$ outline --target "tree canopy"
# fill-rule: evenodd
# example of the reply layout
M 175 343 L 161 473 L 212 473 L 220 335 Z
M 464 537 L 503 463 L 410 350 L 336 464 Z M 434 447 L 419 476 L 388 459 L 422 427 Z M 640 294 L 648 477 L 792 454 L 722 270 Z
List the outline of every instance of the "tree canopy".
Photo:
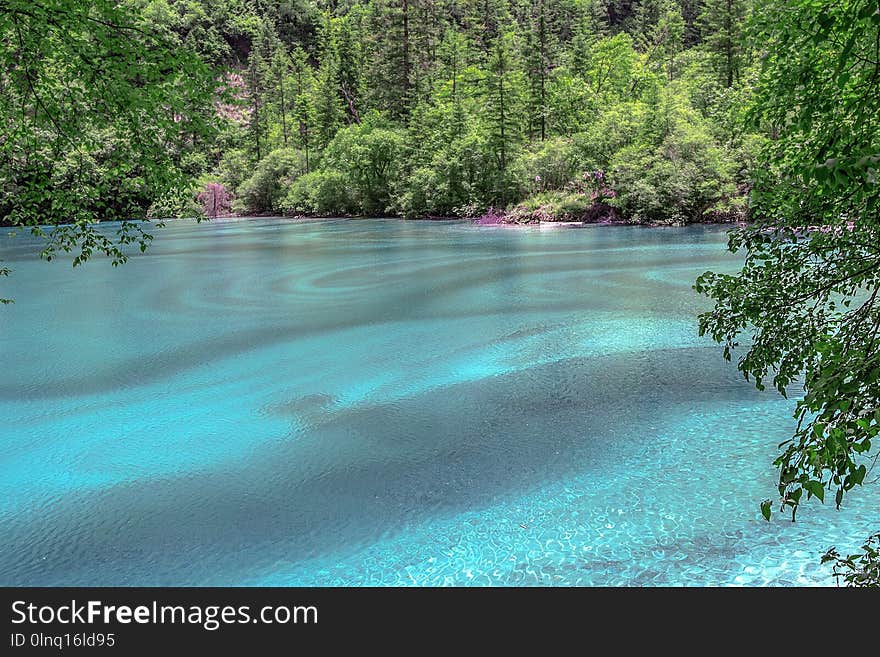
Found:
M 839 508 L 846 493 L 863 483 L 877 456 L 870 451 L 880 428 L 880 250 L 878 235 L 880 130 L 880 8 L 875 0 L 818 3 L 807 0 L 781 0 L 761 3 L 754 25 L 756 42 L 767 44 L 752 118 L 775 136 L 765 144 L 751 197 L 753 222 L 731 235 L 730 249 L 744 253 L 745 263 L 737 274 L 705 273 L 696 288 L 716 301 L 714 309 L 701 317 L 701 330 L 724 344 L 728 359 L 740 347 L 739 369 L 761 389 L 769 381 L 780 393 L 800 396 L 796 409 L 797 429 L 778 457 L 780 504 L 794 514 L 805 499 L 831 494 Z M 761 508 L 768 519 L 773 505 L 769 499 Z
M 124 245 L 135 243 L 144 249 L 152 237 L 140 219 L 146 218 L 150 207 L 186 188 L 188 176 L 183 163 L 212 132 L 211 117 L 214 86 L 210 69 L 193 53 L 167 37 L 127 6 L 107 0 L 3 0 L 0 4 L 0 122 L 0 218 L 7 225 L 29 228 L 50 238 L 42 254 L 50 260 L 58 250 L 75 252 L 74 265 L 98 251 L 108 255 L 115 264 L 125 261 Z M 94 223 L 100 220 L 122 221 L 114 237 L 95 230 Z

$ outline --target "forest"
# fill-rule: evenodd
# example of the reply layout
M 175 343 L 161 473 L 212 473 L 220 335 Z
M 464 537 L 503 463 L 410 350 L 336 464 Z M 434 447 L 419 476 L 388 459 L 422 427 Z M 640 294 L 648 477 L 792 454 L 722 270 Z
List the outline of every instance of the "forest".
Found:
M 9 0 L 8 35 L 17 32 L 0 108 L 12 124 L 33 87 L 46 95 L 29 110 L 40 132 L 77 134 L 75 150 L 59 136 L 40 140 L 42 152 L 22 166 L 7 168 L 0 208 L 8 223 L 34 223 L 20 217 L 46 215 L 45 198 L 23 208 L 22 193 L 35 180 L 52 180 L 78 215 L 116 218 L 271 214 L 325 216 L 482 217 L 484 221 L 622 221 L 657 224 L 735 220 L 744 218 L 750 171 L 767 131 L 743 127 L 757 67 L 744 32 L 751 0 L 369 0 L 365 2 L 310 0 L 135 0 L 96 4 L 117 17 L 84 26 L 79 44 L 71 42 L 73 15 L 55 33 L 16 20 L 16 14 L 66 5 L 56 0 L 34 4 Z M 98 48 L 104 74 L 113 77 L 116 63 L 99 52 L 117 45 L 121 35 L 140 69 L 151 58 L 173 61 L 186 79 L 174 88 L 189 111 L 173 110 L 177 124 L 162 119 L 148 126 L 105 121 L 95 109 L 116 93 L 106 78 L 98 81 L 113 93 L 71 102 L 96 73 L 81 46 Z M 123 151 L 138 141 L 141 153 L 151 137 L 152 158 L 146 165 Z M 93 34 L 115 21 L 135 24 L 131 34 Z M 162 82 L 153 101 L 169 104 L 169 85 Z M 63 87 L 67 102 L 46 99 Z M 5 142 L 7 157 L 24 145 Z M 22 52 L 31 53 L 31 65 L 20 66 Z M 152 89 L 147 78 L 135 88 Z

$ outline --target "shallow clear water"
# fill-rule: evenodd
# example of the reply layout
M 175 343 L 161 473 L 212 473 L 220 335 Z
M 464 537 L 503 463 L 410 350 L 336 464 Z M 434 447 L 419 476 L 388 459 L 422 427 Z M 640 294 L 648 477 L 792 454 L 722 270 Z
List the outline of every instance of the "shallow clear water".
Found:
M 628 227 L 511 230 L 462 224 L 370 220 L 297 222 L 270 219 L 208 224 L 171 222 L 148 253 L 117 269 L 97 260 L 72 273 L 68 264 L 39 262 L 31 236 L 0 237 L 0 258 L 15 270 L 1 291 L 18 302 L 0 310 L 2 373 L 0 387 L 0 585 L 704 584 L 801 584 L 830 582 L 817 557 L 831 543 L 850 548 L 880 524 L 877 490 L 854 491 L 844 511 L 810 503 L 797 522 L 760 520 L 758 502 L 773 493 L 775 446 L 792 431 L 791 403 L 750 387 L 709 341 L 696 337 L 695 314 L 706 305 L 689 287 L 706 268 L 735 269 L 721 228 L 651 229 Z

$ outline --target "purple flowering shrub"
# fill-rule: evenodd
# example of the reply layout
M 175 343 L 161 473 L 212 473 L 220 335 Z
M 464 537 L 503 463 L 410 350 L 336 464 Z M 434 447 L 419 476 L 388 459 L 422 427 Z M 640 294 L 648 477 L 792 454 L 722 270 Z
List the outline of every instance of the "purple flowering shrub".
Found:
M 231 213 L 231 195 L 222 183 L 214 182 L 210 182 L 205 185 L 203 190 L 197 195 L 197 199 L 201 206 L 205 216 L 212 218 L 227 216 Z
M 616 197 L 617 193 L 610 185 L 607 180 L 606 173 L 602 170 L 585 171 L 580 177 L 573 180 L 566 184 L 564 188 L 567 191 L 588 196 L 591 201 L 598 202 L 602 202 Z
M 507 214 L 504 210 L 499 210 L 493 207 L 489 207 L 485 213 L 475 219 L 475 223 L 479 225 L 494 225 L 506 223 Z

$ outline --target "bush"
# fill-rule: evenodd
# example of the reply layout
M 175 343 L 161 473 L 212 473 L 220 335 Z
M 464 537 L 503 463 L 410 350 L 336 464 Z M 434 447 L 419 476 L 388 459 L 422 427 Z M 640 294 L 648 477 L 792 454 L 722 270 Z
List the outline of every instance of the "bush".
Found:
M 404 217 L 411 218 L 428 215 L 443 215 L 451 212 L 457 202 L 451 199 L 448 188 L 442 183 L 449 178 L 443 175 L 444 162 L 438 166 L 433 161 L 431 166 L 425 166 L 415 169 L 406 180 L 399 192 L 396 199 L 396 208 Z
M 594 222 L 606 220 L 612 220 L 617 218 L 613 208 L 602 199 L 594 198 L 591 194 L 578 191 L 550 191 L 535 195 L 518 204 L 506 213 L 505 222 L 510 223 L 530 223 L 575 221 Z
M 562 189 L 586 167 L 585 158 L 573 139 L 565 137 L 556 137 L 537 144 L 530 150 L 523 151 L 511 167 L 511 174 L 520 189 L 520 193 L 533 194 L 545 191 Z
M 497 169 L 492 149 L 486 136 L 474 130 L 443 146 L 428 163 L 416 168 L 397 191 L 398 198 L 394 209 L 408 217 L 432 215 L 472 217 L 482 213 L 491 203 L 500 201 L 506 191 L 516 186 L 510 175 L 502 175 Z
M 201 218 L 205 216 L 202 205 L 196 199 L 196 190 L 190 189 L 182 189 L 164 194 L 154 199 L 147 211 L 147 218 L 158 220 L 172 218 Z
M 326 215 L 346 215 L 355 214 L 360 211 L 360 206 L 352 191 L 350 181 L 346 175 L 336 170 L 321 170 L 302 175 L 292 183 L 281 205 L 284 214 Z
M 618 196 L 611 203 L 626 217 L 638 222 L 676 224 L 721 218 L 730 219 L 742 213 L 744 202 L 734 183 L 737 167 L 732 158 L 697 125 L 682 124 L 656 147 L 648 144 L 636 144 L 621 149 L 612 160 L 610 170 L 611 183 Z
M 405 140 L 403 131 L 392 127 L 384 121 L 380 115 L 372 115 L 360 123 L 340 129 L 324 151 L 322 158 L 322 168 L 340 173 L 354 189 L 360 212 L 366 214 L 383 214 L 390 211 L 393 187 L 400 176 Z
M 584 169 L 607 170 L 616 153 L 621 149 L 640 140 L 639 132 L 647 119 L 648 109 L 642 102 L 626 102 L 605 107 L 599 115 L 580 132 L 572 136 L 573 145 Z
M 305 158 L 301 152 L 293 149 L 279 149 L 271 152 L 258 163 L 252 175 L 241 183 L 237 191 L 236 200 L 233 207 L 239 212 L 280 212 L 282 208 L 282 200 L 285 196 L 291 180 L 301 175 L 305 169 Z
M 217 178 L 224 184 L 227 189 L 233 190 L 237 190 L 253 171 L 253 161 L 246 151 L 241 149 L 234 149 L 224 153 L 220 160 L 217 170 Z

